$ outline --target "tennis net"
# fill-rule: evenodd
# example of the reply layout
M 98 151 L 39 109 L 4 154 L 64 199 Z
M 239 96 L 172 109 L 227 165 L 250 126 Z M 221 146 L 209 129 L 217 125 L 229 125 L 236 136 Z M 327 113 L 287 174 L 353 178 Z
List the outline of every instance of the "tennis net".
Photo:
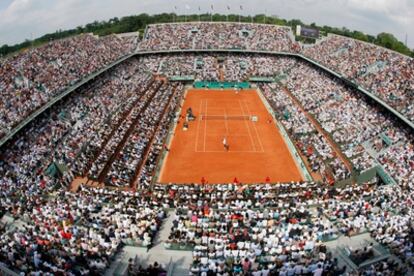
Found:
M 201 115 L 201 120 L 251 120 L 251 116 L 241 115 Z

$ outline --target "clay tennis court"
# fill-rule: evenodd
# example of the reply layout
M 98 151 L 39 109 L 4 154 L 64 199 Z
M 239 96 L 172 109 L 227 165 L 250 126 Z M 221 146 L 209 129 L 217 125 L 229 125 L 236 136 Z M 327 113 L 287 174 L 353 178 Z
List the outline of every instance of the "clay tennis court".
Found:
M 268 176 L 272 182 L 300 181 L 302 177 L 285 143 L 269 113 L 255 90 L 245 90 L 237 93 L 233 90 L 198 90 L 194 89 L 187 92 L 181 114 L 184 118 L 188 108 L 191 107 L 196 119 L 189 122 L 188 130 L 183 130 L 183 119 L 178 123 L 160 174 L 159 183 L 200 183 L 203 176 L 208 183 L 231 183 L 236 176 L 241 183 L 263 183 Z M 229 147 L 228 151 L 224 148 L 223 141 L 225 136 Z M 251 116 L 257 116 L 258 122 L 251 121 Z

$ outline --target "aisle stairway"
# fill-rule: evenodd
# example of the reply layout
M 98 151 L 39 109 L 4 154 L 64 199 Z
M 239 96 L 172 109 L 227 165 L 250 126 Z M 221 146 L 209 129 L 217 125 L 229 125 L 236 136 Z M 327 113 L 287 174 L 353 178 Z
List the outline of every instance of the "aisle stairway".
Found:
M 171 260 L 171 275 L 184 276 L 189 274 L 189 269 L 192 262 L 192 252 L 188 251 L 184 251 L 166 250 L 164 247 L 164 242 L 168 239 L 174 218 L 174 211 L 169 211 L 166 218 L 163 223 L 159 232 L 154 241 L 154 246 L 147 252 L 147 248 L 134 247 L 128 246 L 124 247 L 120 253 L 118 254 L 108 270 L 106 271 L 105 275 L 126 275 L 129 258 L 138 258 L 138 263 L 144 267 L 157 262 L 166 268 L 167 268 Z

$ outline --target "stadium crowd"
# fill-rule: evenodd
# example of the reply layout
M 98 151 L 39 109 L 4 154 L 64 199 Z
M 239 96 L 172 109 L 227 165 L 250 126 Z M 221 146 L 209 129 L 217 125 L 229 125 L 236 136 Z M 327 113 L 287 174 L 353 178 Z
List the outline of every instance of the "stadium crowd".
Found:
M 163 185 L 156 186 L 155 190 L 164 207 L 176 207 L 176 214 L 170 237 L 165 246 L 170 249 L 193 248 L 193 265 L 190 269 L 196 276 L 203 272 L 217 273 L 221 275 L 242 275 L 247 271 L 255 275 L 262 273 L 277 272 L 282 275 L 291 275 L 314 272 L 320 264 L 325 274 L 340 275 L 339 271 L 344 271 L 344 267 L 337 267 L 335 262 L 323 248 L 322 242 L 336 238 L 339 234 L 352 235 L 367 231 L 382 244 L 387 246 L 404 261 L 412 264 L 412 237 L 413 226 L 410 221 L 412 209 L 407 207 L 412 205 L 411 187 L 395 188 L 390 187 L 382 188 L 375 185 L 357 185 L 344 188 L 333 188 L 313 183 L 288 183 L 272 185 L 240 185 L 236 184 L 222 185 L 167 186 Z M 388 268 L 403 273 L 403 266 L 399 264 Z M 376 269 L 371 267 L 367 270 Z
M 64 91 L 64 90 L 90 74 L 117 60 L 121 57 L 132 52 L 137 47 L 137 38 L 122 38 L 112 35 L 100 38 L 90 34 L 85 34 L 65 39 L 50 42 L 45 45 L 22 52 L 0 60 L 0 90 L 2 97 L 0 104 L 0 138 L 6 134 L 14 127 L 33 112 Z
M 307 56 L 335 71 L 347 77 L 373 93 L 382 99 L 391 106 L 403 114 L 412 121 L 414 121 L 413 90 L 414 92 L 414 62 L 412 58 L 369 43 L 364 42 L 345 37 L 334 35 L 330 35 L 325 39 L 315 45 L 315 46 L 304 49 L 303 53 Z
M 92 178 L 98 180 L 99 176 L 106 174 L 105 170 L 107 170 L 107 164 L 111 165 L 113 161 L 112 159 L 117 157 L 117 151 L 119 154 L 127 139 L 132 138 L 130 135 L 137 125 L 142 113 L 146 110 L 146 108 L 156 94 L 161 85 L 156 83 L 148 90 L 142 92 L 146 92 L 139 99 L 135 101 L 135 104 L 132 104 L 131 108 L 124 119 L 119 125 L 115 125 L 111 136 L 107 137 L 110 139 L 104 144 L 102 144 L 100 149 L 97 149 L 97 157 L 95 157 L 88 173 Z
M 155 235 L 165 215 L 164 210 L 138 193 L 121 192 L 116 190 L 82 188 L 78 193 L 73 193 L 62 190 L 56 192 L 51 200 L 39 198 L 31 205 L 21 206 L 23 226 L 1 234 L 0 245 L 1 243 L 0 258 L 3 263 L 22 272 L 41 274 L 47 273 L 56 275 L 60 274 L 83 275 L 98 275 L 106 269 L 123 243 L 136 246 L 150 246 Z
M 269 103 L 275 111 L 279 119 L 289 132 L 297 147 L 307 159 L 313 172 L 319 172 L 325 177 L 327 182 L 333 183 L 333 181 L 344 180 L 350 176 L 350 171 L 346 168 L 344 163 L 336 155 L 332 147 L 324 136 L 316 130 L 315 126 L 313 125 L 305 115 L 282 90 L 275 85 L 270 85 L 266 86 L 262 86 L 264 95 L 267 99 Z M 275 94 L 273 89 L 277 89 Z
M 0 231 L 0 261 L 22 272 L 85 275 L 98 274 L 107 268 L 122 245 L 150 246 L 169 208 L 175 208 L 174 223 L 165 248 L 189 247 L 193 254 L 193 261 L 190 271 L 195 275 L 328 275 L 339 275 L 345 271 L 322 243 L 327 240 L 368 231 L 375 240 L 390 249 L 403 262 L 396 264 L 384 262 L 370 267 L 361 273 L 391 275 L 394 271 L 404 274 L 403 265 L 413 265 L 413 209 L 414 148 L 411 132 L 399 124 L 395 119 L 354 91 L 316 68 L 292 58 L 254 55 L 178 54 L 135 58 L 118 65 L 49 110 L 4 147 L 0 153 L 0 213 L 21 222 L 21 226 Z M 152 184 L 157 165 L 165 148 L 165 141 L 184 92 L 183 84 L 165 83 L 152 74 L 170 77 L 194 75 L 195 79 L 239 81 L 254 77 L 280 78 L 282 84 L 260 84 L 263 95 L 302 154 L 306 156 L 312 170 L 326 176 L 323 182 L 284 183 L 249 185 L 234 183 L 218 185 L 174 185 Z M 134 39 L 121 39 L 114 36 L 98 39 L 89 34 L 48 44 L 0 62 L 1 88 L 6 96 L 1 102 L 3 135 L 16 123 L 74 82 L 134 49 Z M 296 50 L 288 29 L 274 26 L 244 24 L 192 23 L 150 25 L 140 46 L 140 50 L 231 48 L 282 51 Z M 352 173 L 308 115 L 312 115 L 359 172 L 381 165 L 397 182 L 391 187 L 378 185 L 377 177 L 364 185 L 353 183 L 341 188 L 329 184 L 349 178 Z M 67 191 L 75 176 L 82 176 L 121 188 L 134 187 L 128 191 L 81 187 L 77 194 Z M 351 58 L 338 65 L 367 83 L 375 68 L 349 69 Z M 17 114 L 10 111 L 17 103 L 11 96 L 17 86 L 24 92 L 23 111 Z M 366 47 L 351 44 L 333 56 L 364 52 Z M 325 55 L 329 56 L 342 42 L 331 47 L 327 38 Z M 376 65 L 380 76 L 390 63 Z M 374 59 L 368 56 L 365 64 L 372 64 Z M 406 65 L 403 75 L 411 74 Z M 308 55 L 320 55 L 315 52 L 311 49 Z
M 301 50 L 298 44 L 294 42 L 293 35 L 289 27 L 285 27 L 273 25 L 240 23 L 198 22 L 190 22 L 192 23 L 158 24 L 148 25 L 143 40 L 139 46 L 140 51 L 161 50 L 214 49 L 242 49 L 271 51 L 288 52 Z
M 290 75 L 286 80 L 286 85 L 288 89 L 310 115 L 315 117 L 324 130 L 330 135 L 358 172 L 364 172 L 380 163 L 396 180 L 405 182 L 412 178 L 414 165 L 413 158 L 413 143 L 410 130 L 404 128 L 392 117 L 358 93 L 313 67 L 299 61 L 290 71 Z M 279 118 L 286 128 L 295 134 L 294 140 L 303 141 L 308 135 L 303 134 L 315 132 L 308 119 L 288 95 L 285 90 L 275 84 L 271 84 L 262 88 L 269 101 L 273 106 Z M 305 155 L 316 154 L 308 145 L 317 145 L 315 138 L 311 142 L 299 143 L 299 146 L 303 146 L 302 151 L 306 151 Z M 343 180 L 345 169 L 343 165 L 334 170 Z M 339 164 L 339 159 L 335 158 L 332 167 Z M 324 152 L 317 149 L 319 153 Z
M 291 67 L 295 65 L 295 60 L 290 58 L 276 57 L 248 54 L 193 54 L 187 53 L 185 54 L 163 55 L 151 55 L 143 57 L 141 61 L 145 66 L 147 71 L 159 75 L 165 76 L 170 78 L 175 77 L 193 77 L 197 81 L 218 81 L 222 80 L 231 81 L 245 81 L 252 77 L 273 78 L 284 74 L 284 71 L 289 71 Z
M 170 108 L 175 108 L 175 106 L 169 106 L 170 100 L 175 94 L 173 93 L 177 91 L 175 87 L 169 86 L 161 89 L 156 94 L 137 122 L 123 148 L 114 161 L 106 179 L 107 185 L 120 186 L 132 186 L 132 182 L 137 179 L 140 172 L 136 170 L 143 167 L 147 160 L 146 153 L 155 151 L 158 146 L 151 147 L 157 139 L 162 145 L 171 121 L 174 117 L 169 116 Z M 159 128 L 164 128 L 164 131 L 157 132 Z M 142 181 L 140 184 L 145 185 Z
M 367 151 L 370 147 L 370 142 L 378 139 L 384 140 L 386 145 L 381 149 L 376 157 L 378 162 L 382 164 L 392 176 L 400 181 L 408 181 L 413 175 L 413 157 L 411 131 L 403 127 L 391 116 L 365 98 L 360 94 L 331 78 L 326 74 L 308 65 L 301 64 L 292 70 L 287 85 L 309 113 L 315 116 L 325 130 L 330 134 L 359 172 L 370 168 L 375 164 L 373 157 L 369 155 Z M 395 159 L 406 160 L 392 168 Z
M 2 154 L 1 167 L 2 177 L 1 181 L 3 185 L 16 185 L 30 190 L 42 188 L 49 189 L 54 181 L 47 172 L 50 165 L 55 163 L 65 165 L 66 169 L 63 173 L 63 179 L 59 182 L 64 185 L 68 185 L 76 175 L 81 175 L 88 163 L 94 152 L 99 152 L 99 145 L 106 137 L 110 136 L 109 126 L 116 127 L 121 123 L 123 111 L 132 105 L 137 96 L 136 89 L 150 78 L 145 74 L 141 74 L 136 64 L 124 63 L 101 77 L 87 87 L 77 92 L 66 101 L 61 103 L 33 124 L 26 133 L 17 138 L 17 142 L 9 146 Z M 14 154 L 19 151 L 23 154 Z M 33 182 L 37 185 L 32 187 Z
M 196 276 L 203 272 L 212 272 L 218 275 L 230 274 L 235 275 L 245 275 L 259 273 L 259 275 L 268 274 L 278 269 L 280 275 L 290 270 L 294 270 L 297 274 L 334 269 L 330 256 L 326 256 L 326 248 L 321 244 L 317 242 L 317 232 L 323 233 L 324 225 L 317 222 L 312 222 L 313 227 L 309 227 L 311 214 L 302 206 L 290 206 L 286 209 L 284 208 L 272 210 L 234 210 L 224 211 L 208 210 L 204 207 L 190 211 L 177 209 L 177 218 L 174 222 L 171 238 L 180 242 L 189 242 L 193 244 L 193 265 L 190 270 Z M 315 258 L 313 258 L 313 253 L 317 253 Z

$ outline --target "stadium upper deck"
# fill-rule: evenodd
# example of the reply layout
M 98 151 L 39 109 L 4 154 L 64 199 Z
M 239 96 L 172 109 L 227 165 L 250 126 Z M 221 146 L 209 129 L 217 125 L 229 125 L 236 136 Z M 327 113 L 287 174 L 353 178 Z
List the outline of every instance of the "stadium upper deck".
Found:
M 166 50 L 189 49 L 236 49 L 257 50 L 286 52 L 295 52 L 300 49 L 299 44 L 295 43 L 293 35 L 290 27 L 279 26 L 275 25 L 236 23 L 214 22 L 194 22 L 190 23 L 174 23 L 149 25 L 144 36 L 144 40 L 140 43 L 140 50 Z

